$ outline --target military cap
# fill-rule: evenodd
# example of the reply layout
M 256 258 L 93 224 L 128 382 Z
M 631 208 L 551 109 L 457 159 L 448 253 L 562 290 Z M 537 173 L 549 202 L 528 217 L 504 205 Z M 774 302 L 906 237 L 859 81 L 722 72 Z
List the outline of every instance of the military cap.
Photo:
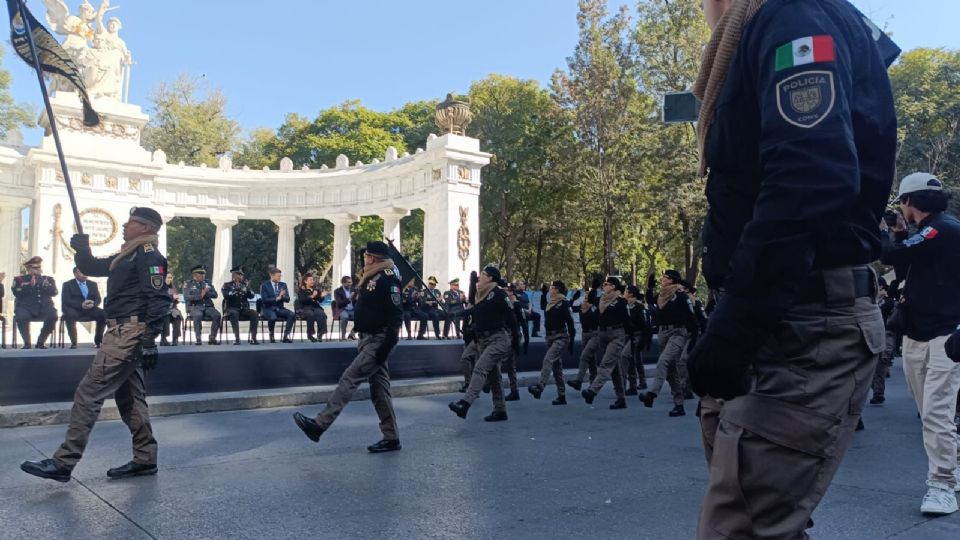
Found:
M 429 276 L 427 280 L 427 282 L 434 285 L 438 283 L 438 279 L 434 276 Z
M 447 283 L 451 285 L 455 284 L 459 284 L 460 281 L 459 278 L 454 278 Z
M 389 258 L 390 256 L 389 250 L 387 245 L 383 242 L 379 241 L 372 241 L 367 243 L 366 250 L 365 249 L 366 254 L 383 258 Z
M 231 274 L 232 273 L 236 273 L 244 276 L 244 272 L 242 266 L 238 265 L 230 269 Z
M 38 256 L 34 256 L 25 262 L 24 265 L 26 267 L 40 266 L 42 263 L 42 258 Z
M 683 280 L 681 274 L 676 270 L 671 269 L 664 271 L 664 275 L 670 279 L 675 283 L 681 283 Z
M 130 211 L 130 216 L 141 223 L 154 226 L 158 228 L 163 225 L 163 221 L 159 213 L 154 209 L 146 207 L 132 207 Z
M 191 273 L 201 273 L 206 274 L 206 269 L 205 265 L 200 264 L 202 265 L 197 265 L 191 268 Z
M 500 269 L 493 265 L 489 265 L 483 268 L 482 272 L 485 273 L 495 281 L 500 281 L 502 278 Z

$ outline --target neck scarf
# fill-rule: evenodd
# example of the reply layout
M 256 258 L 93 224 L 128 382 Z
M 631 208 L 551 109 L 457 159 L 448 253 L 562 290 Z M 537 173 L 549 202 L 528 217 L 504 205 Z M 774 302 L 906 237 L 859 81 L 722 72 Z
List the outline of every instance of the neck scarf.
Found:
M 693 93 L 702 103 L 698 121 L 698 142 L 700 159 L 699 170 L 701 176 L 706 175 L 706 161 L 704 151 L 705 141 L 713 120 L 716 102 L 725 81 L 731 60 L 736 53 L 744 29 L 767 0 L 734 0 L 721 17 L 703 53 L 699 74 L 693 88 Z
M 581 303 L 580 307 L 580 311 L 581 313 L 585 313 L 589 312 L 593 304 L 590 302 L 585 298 L 583 302 Z
M 547 304 L 545 310 L 548 311 L 560 303 L 565 299 L 564 295 L 559 293 L 553 294 L 551 293 Z
M 657 301 L 659 307 L 662 310 L 677 292 L 681 286 L 678 284 L 673 284 L 661 288 Z
M 485 299 L 487 295 L 491 292 L 497 287 L 497 282 L 491 281 L 485 284 L 478 283 L 477 288 L 476 303 L 478 304 Z
M 364 267 L 362 276 L 358 287 L 362 286 L 366 282 L 375 275 L 380 272 L 387 269 L 393 269 L 395 265 L 392 259 L 386 258 Z
M 620 292 L 614 288 L 610 293 L 604 293 L 600 300 L 599 306 L 599 310 L 601 314 L 606 310 L 609 305 L 610 305 L 620 297 Z
M 141 246 L 148 243 L 156 245 L 158 239 L 158 235 L 144 235 L 131 240 L 123 244 L 120 251 L 112 260 L 109 269 L 111 271 L 115 269 L 120 263 L 121 260 L 131 255 Z

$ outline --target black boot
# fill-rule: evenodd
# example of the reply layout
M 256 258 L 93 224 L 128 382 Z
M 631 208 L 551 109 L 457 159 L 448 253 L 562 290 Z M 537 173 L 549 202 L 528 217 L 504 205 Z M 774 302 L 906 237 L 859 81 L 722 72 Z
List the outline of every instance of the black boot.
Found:
M 503 398 L 506 401 L 519 401 L 520 399 L 520 395 L 518 391 L 517 390 L 513 390 Z
M 382 440 L 366 448 L 371 453 L 380 453 L 401 450 L 401 445 L 399 440 Z
M 452 402 L 448 404 L 448 408 L 459 416 L 460 418 L 465 419 L 468 411 L 470 407 L 470 404 L 464 400 L 459 400 L 456 402 Z
M 139 476 L 153 475 L 157 473 L 158 469 L 156 464 L 150 465 L 136 463 L 132 461 L 124 465 L 119 467 L 108 469 L 107 476 L 112 479 L 116 479 Z
M 638 392 L 637 388 L 635 384 L 631 384 L 625 392 L 626 397 L 627 396 L 637 396 Z
M 596 393 L 589 389 L 586 389 L 581 392 L 581 394 L 587 404 L 592 404 L 596 396 Z
M 685 410 L 683 405 L 677 405 L 667 414 L 671 417 L 676 417 L 685 416 Z
M 309 418 L 297 411 L 293 416 L 296 424 L 312 442 L 317 442 L 324 431 L 316 422 L 314 419 Z
M 624 409 L 627 407 L 625 399 L 621 398 L 619 398 L 613 403 L 608 407 L 612 410 Z
M 883 395 L 874 394 L 869 403 L 873 405 L 877 405 L 881 404 L 885 402 L 885 396 Z
M 582 381 L 576 380 L 570 380 L 572 381 L 567 381 L 567 385 L 578 392 L 581 391 L 582 385 Z
M 865 428 L 862 418 L 860 418 L 857 425 L 855 429 L 855 431 L 863 431 Z
M 652 392 L 647 392 L 643 394 L 640 394 L 639 398 L 643 403 L 645 407 L 650 408 L 652 407 L 655 399 L 658 395 Z
M 552 401 L 552 405 L 566 405 L 567 403 L 565 396 L 566 395 L 560 394 L 556 399 Z
M 508 420 L 507 412 L 502 411 L 494 411 L 489 415 L 483 418 L 484 421 L 489 422 L 505 421 Z
M 46 459 L 41 461 L 26 461 L 22 463 L 20 467 L 23 472 L 42 478 L 54 480 L 60 482 L 68 482 L 71 477 L 71 471 L 67 469 L 57 466 L 54 460 L 50 459 Z
M 544 389 L 539 384 L 535 384 L 528 387 L 528 392 L 536 399 L 540 399 Z

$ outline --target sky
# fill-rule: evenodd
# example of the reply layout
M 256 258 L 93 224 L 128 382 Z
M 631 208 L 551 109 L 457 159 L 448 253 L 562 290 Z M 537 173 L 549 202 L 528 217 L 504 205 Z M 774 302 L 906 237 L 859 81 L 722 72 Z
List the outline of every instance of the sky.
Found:
M 148 96 L 162 81 L 171 81 L 182 73 L 200 76 L 210 88 L 220 88 L 228 100 L 228 112 L 246 130 L 258 127 L 278 127 L 290 111 L 313 118 L 323 109 L 353 98 L 376 110 L 388 110 L 414 100 L 441 99 L 450 91 L 465 92 L 471 83 L 494 72 L 547 83 L 555 68 L 563 68 L 577 41 L 577 0 L 274 0 L 270 2 L 247 0 L 113 0 L 110 4 L 119 8 L 109 14 L 123 21 L 122 35 L 134 57 L 129 102 L 148 108 Z M 960 34 L 953 23 L 960 19 L 960 0 L 854 0 L 854 4 L 888 32 L 904 51 L 918 47 L 960 48 Z M 10 54 L 9 42 L 5 39 L 3 66 L 12 73 L 11 93 L 18 102 L 32 103 L 38 112 L 42 107 L 35 78 L 27 66 Z M 44 6 L 40 0 L 27 0 L 28 7 L 43 21 Z M 41 133 L 31 129 L 24 137 L 27 144 L 38 144 Z M 634 2 L 610 0 L 611 11 L 623 3 L 634 6 Z M 80 0 L 66 0 L 73 14 Z

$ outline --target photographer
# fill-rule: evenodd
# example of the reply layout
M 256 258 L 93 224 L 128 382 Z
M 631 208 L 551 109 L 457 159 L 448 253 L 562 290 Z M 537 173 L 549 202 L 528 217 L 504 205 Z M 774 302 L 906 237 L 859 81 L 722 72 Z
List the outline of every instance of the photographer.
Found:
M 924 446 L 928 457 L 928 489 L 921 506 L 921 513 L 929 515 L 947 515 L 959 509 L 954 491 L 958 488 L 958 436 L 952 420 L 960 387 L 960 364 L 949 358 L 946 349 L 947 340 L 960 324 L 960 284 L 955 280 L 960 271 L 960 221 L 946 213 L 948 198 L 939 179 L 927 173 L 914 173 L 904 178 L 899 186 L 898 199 L 902 216 L 892 227 L 892 238 L 886 239 L 882 261 L 886 264 L 905 269 L 908 277 L 903 292 L 904 299 L 898 308 L 903 310 L 903 363 L 906 379 L 921 416 Z M 910 236 L 905 228 L 907 223 L 917 224 L 918 232 Z M 891 228 L 885 219 L 880 224 L 881 230 L 887 231 Z

